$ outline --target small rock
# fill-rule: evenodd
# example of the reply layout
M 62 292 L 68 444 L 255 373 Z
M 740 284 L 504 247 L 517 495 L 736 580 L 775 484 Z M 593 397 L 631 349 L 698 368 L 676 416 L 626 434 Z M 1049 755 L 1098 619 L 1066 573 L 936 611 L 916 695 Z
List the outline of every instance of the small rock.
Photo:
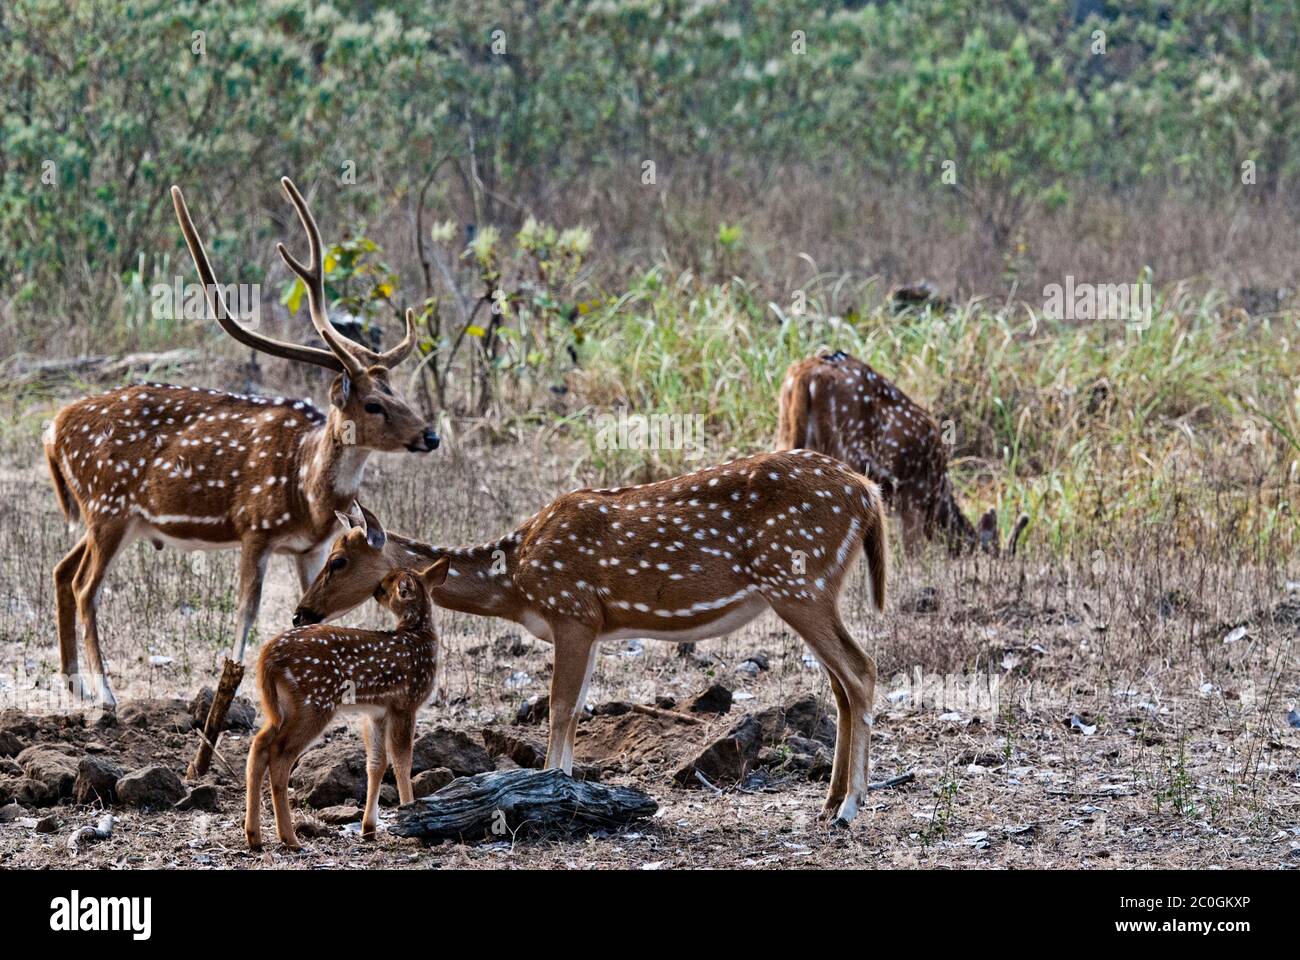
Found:
M 394 784 L 383 783 L 380 788 L 379 801 L 380 806 L 389 807 L 398 805 L 400 797 Z
M 493 652 L 499 656 L 519 657 L 527 654 L 531 646 L 519 633 L 507 633 L 493 643 Z
M 0 823 L 11 822 L 22 817 L 26 816 L 27 812 L 20 804 L 11 802 L 0 807 Z
M 233 730 L 250 731 L 255 729 L 257 712 L 254 704 L 247 698 L 236 696 L 230 704 L 223 730 Z M 190 703 L 190 715 L 193 726 L 202 729 L 206 722 L 215 693 L 211 687 L 203 686 Z
M 16 803 L 26 807 L 42 807 L 56 804 L 59 798 L 58 793 L 41 782 L 24 776 L 22 777 L 8 777 L 0 778 L 0 804 Z
M 129 701 L 120 704 L 116 712 L 117 721 L 120 725 L 158 731 L 177 732 L 188 732 L 193 726 L 189 706 L 181 699 L 161 698 L 149 698 Z
M 61 825 L 60 819 L 55 814 L 50 814 L 37 820 L 34 829 L 36 833 L 47 834 L 57 832 Z
M 23 776 L 23 771 L 21 766 L 13 759 L 9 757 L 0 757 L 0 776 L 6 776 L 19 777 Z
M 110 759 L 102 756 L 89 756 L 81 759 L 77 767 L 77 772 L 73 787 L 73 796 L 77 803 L 84 805 L 99 804 L 106 807 L 116 803 L 118 799 L 116 789 L 117 782 L 124 774 L 123 769 Z
M 514 735 L 506 731 L 488 727 L 483 730 L 482 735 L 489 755 L 493 757 L 506 757 L 513 761 L 520 767 L 534 769 L 542 769 L 545 759 L 545 749 L 533 740 Z
M 414 745 L 412 770 L 418 772 L 441 767 L 451 769 L 456 776 L 468 776 L 492 770 L 493 764 L 485 748 L 466 733 L 447 727 L 438 727 L 418 738 Z
M 15 756 L 25 748 L 26 744 L 13 731 L 6 729 L 0 729 L 0 756 L 5 757 Z
M 336 829 L 322 822 L 314 816 L 304 816 L 295 821 L 295 832 L 301 839 L 315 839 L 332 836 L 336 833 Z
M 746 717 L 701 751 L 691 760 L 674 773 L 673 780 L 680 786 L 698 786 L 697 771 L 716 787 L 730 786 L 740 782 L 755 764 L 763 742 L 762 727 L 757 718 L 752 715 Z
M 592 716 L 620 716 L 632 711 L 632 705 L 624 701 L 610 701 L 605 703 L 597 705 L 592 708 Z
M 543 769 L 545 762 L 546 751 L 544 746 L 532 740 L 512 734 L 504 730 L 488 727 L 481 732 L 488 752 L 492 757 L 510 759 L 518 768 L 535 769 Z M 573 769 L 573 779 L 585 781 L 597 781 L 601 779 L 601 769 L 597 766 L 575 763 Z M 498 765 L 497 769 L 508 769 Z
M 342 804 L 327 807 L 316 812 L 316 817 L 326 824 L 338 826 L 360 821 L 364 812 L 361 807 L 349 804 Z
M 937 589 L 932 586 L 923 586 L 899 603 L 898 609 L 903 612 L 917 614 L 926 614 L 935 612 L 940 609 L 940 601 Z
M 153 765 L 133 772 L 119 779 L 116 786 L 118 796 L 124 804 L 144 808 L 171 807 L 187 795 L 187 790 L 178 775 L 170 768 L 160 765 Z
M 293 774 L 296 796 L 303 802 L 313 807 L 324 808 L 350 802 L 364 802 L 366 791 L 366 763 L 364 749 L 349 740 L 341 738 L 313 747 L 304 753 Z
M 174 809 L 178 811 L 194 811 L 220 812 L 218 788 L 211 784 L 201 784 L 192 787 L 186 795 L 174 805 Z
M 690 712 L 699 713 L 725 714 L 730 711 L 732 704 L 732 690 L 719 683 L 714 683 L 694 698 L 689 705 Z
M 677 706 L 677 702 L 674 697 L 660 695 L 662 696 L 656 696 L 654 705 L 662 709 L 671 710 L 675 710 Z
M 497 771 L 517 769 L 522 769 L 519 764 L 509 757 L 504 755 L 495 758 L 495 768 Z
M 77 772 L 77 762 L 68 754 L 66 745 L 33 745 L 22 751 L 15 759 L 28 777 L 42 783 L 58 797 L 71 795 Z
M 523 702 L 516 713 L 515 723 L 520 724 L 536 724 L 546 722 L 549 717 L 549 695 L 537 695 Z
M 413 796 L 418 799 L 436 792 L 453 781 L 455 777 L 451 770 L 444 768 L 436 768 L 422 772 L 412 779 Z
M 1079 732 L 1085 736 L 1090 736 L 1095 734 L 1097 728 L 1096 724 L 1088 724 L 1079 714 L 1075 714 L 1070 717 L 1069 724 L 1070 728 Z

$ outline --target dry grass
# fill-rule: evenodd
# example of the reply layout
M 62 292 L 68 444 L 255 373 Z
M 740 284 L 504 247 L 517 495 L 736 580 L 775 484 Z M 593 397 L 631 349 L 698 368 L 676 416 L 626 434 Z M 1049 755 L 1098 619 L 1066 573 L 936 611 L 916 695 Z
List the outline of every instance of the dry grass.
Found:
M 253 858 L 241 852 L 239 775 L 246 740 L 225 741 L 232 772 L 217 771 L 224 807 L 220 815 L 125 814 L 113 841 L 87 849 L 75 862 L 83 865 L 524 867 L 579 866 L 1297 866 L 1300 860 L 1300 734 L 1286 719 L 1300 692 L 1295 644 L 1300 605 L 1284 585 L 1298 576 L 1291 558 L 1270 550 L 1260 562 L 1224 560 L 1220 541 L 1198 549 L 1154 523 L 1122 518 L 1098 532 L 1102 555 L 1036 534 L 1016 562 L 895 557 L 889 612 L 872 615 L 860 573 L 843 600 L 847 623 L 879 661 L 881 676 L 873 752 L 874 777 L 914 770 L 913 784 L 872 796 L 876 805 L 848 832 L 828 833 L 813 821 L 823 785 L 787 783 L 772 792 L 712 794 L 670 786 L 671 763 L 645 765 L 620 778 L 656 795 L 664 812 L 646 828 L 593 842 L 551 839 L 476 847 L 421 848 L 390 837 L 371 847 L 342 835 L 316 839 L 306 856 Z M 137 543 L 110 576 L 101 621 L 122 697 L 183 696 L 212 681 L 233 632 L 234 554 L 159 554 Z M 580 450 L 551 432 L 540 432 L 531 443 L 489 443 L 458 436 L 433 458 L 378 457 L 367 480 L 367 498 L 392 528 L 440 542 L 474 542 L 497 536 L 554 494 L 587 478 L 573 475 Z M 14 438 L 37 427 L 49 408 L 36 405 L 10 431 L 0 486 L 0 646 L 5 699 L 17 698 L 13 675 L 46 685 L 57 672 L 48 571 L 70 544 L 32 445 Z M 734 635 L 700 645 L 703 663 L 682 658 L 667 644 L 608 644 L 602 651 L 590 700 L 685 698 L 716 678 L 751 696 L 732 711 L 754 710 L 811 689 L 830 702 L 820 673 L 805 662 L 801 642 L 767 616 Z M 421 723 L 449 723 L 469 731 L 511 718 L 520 698 L 546 690 L 550 649 L 505 623 L 443 612 L 445 702 L 425 710 Z M 0 862 L 13 867 L 69 863 L 63 836 L 91 812 L 63 809 L 68 826 L 48 839 L 15 825 L 0 826 Z M 951 693 L 921 707 L 897 694 L 916 670 L 965 682 L 972 676 L 997 678 L 996 705 L 976 710 Z M 289 567 L 273 565 L 260 625 L 264 633 L 288 622 L 296 591 Z M 752 679 L 736 674 L 736 665 L 759 649 L 771 655 L 772 669 Z M 156 744 L 159 758 L 178 765 L 191 743 Z M 1248 628 L 1243 638 L 1225 642 L 1238 624 Z M 1075 715 L 1094 733 L 1071 728 Z M 216 370 L 193 375 L 211 383 Z

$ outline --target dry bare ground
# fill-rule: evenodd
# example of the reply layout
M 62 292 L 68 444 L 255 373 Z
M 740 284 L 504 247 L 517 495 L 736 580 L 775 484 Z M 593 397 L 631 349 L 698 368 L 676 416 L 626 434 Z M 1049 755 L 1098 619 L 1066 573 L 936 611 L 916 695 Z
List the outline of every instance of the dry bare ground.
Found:
M 846 622 L 881 665 L 871 766 L 873 781 L 912 772 L 912 781 L 872 794 L 873 803 L 850 829 L 832 829 L 814 820 L 824 792 L 814 746 L 798 738 L 765 746 L 760 772 L 735 785 L 675 785 L 673 772 L 745 716 L 811 694 L 833 712 L 829 689 L 799 640 L 771 615 L 683 657 L 673 645 L 635 641 L 604 644 L 588 703 L 656 704 L 697 722 L 610 709 L 580 724 L 577 757 L 610 782 L 639 786 L 661 804 L 656 818 L 621 832 L 591 837 L 508 835 L 481 843 L 428 846 L 388 835 L 366 844 L 347 826 L 316 829 L 303 854 L 249 853 L 242 847 L 243 765 L 249 733 L 227 733 L 211 775 L 219 810 L 153 811 L 117 805 L 111 838 L 69 846 L 72 832 L 101 818 L 97 805 L 60 804 L 10 811 L 0 828 L 0 866 L 248 868 L 501 867 L 1150 867 L 1300 867 L 1299 596 L 1288 595 L 1286 570 L 1222 564 L 1207 551 L 1165 550 L 1156 532 L 1115 538 L 1107 552 L 1054 553 L 1031 532 L 1016 560 L 894 557 L 888 612 L 872 614 L 861 570 L 844 598 Z M 91 711 L 68 711 L 46 692 L 58 671 L 49 571 L 72 542 L 53 500 L 35 438 L 55 399 L 15 413 L 0 479 L 0 720 L 14 749 L 41 743 L 62 749 L 74 765 L 84 755 L 112 759 L 126 771 L 158 763 L 180 773 L 196 742 L 184 706 L 201 685 L 213 683 L 234 627 L 234 553 L 182 554 L 134 544 L 109 577 L 101 621 L 123 708 L 115 723 Z M 463 432 L 431 457 L 377 456 L 363 491 L 390 528 L 444 544 L 478 542 L 498 536 L 557 493 L 591 479 L 573 475 L 575 452 L 547 431 L 525 442 L 499 444 Z M 444 649 L 440 696 L 421 713 L 420 733 L 448 726 L 481 743 L 485 727 L 540 742 L 544 728 L 513 722 L 522 701 L 546 693 L 551 649 L 511 624 L 442 612 L 438 622 Z M 259 625 L 262 639 L 288 624 L 298 588 L 287 562 L 275 561 Z M 727 715 L 689 713 L 691 698 L 716 682 L 734 691 Z M 357 730 L 339 725 L 317 751 L 360 745 Z M 14 782 L 23 771 L 0 756 L 0 782 Z M 347 621 L 381 625 L 380 611 L 368 609 Z M 318 817 L 296 796 L 298 817 Z

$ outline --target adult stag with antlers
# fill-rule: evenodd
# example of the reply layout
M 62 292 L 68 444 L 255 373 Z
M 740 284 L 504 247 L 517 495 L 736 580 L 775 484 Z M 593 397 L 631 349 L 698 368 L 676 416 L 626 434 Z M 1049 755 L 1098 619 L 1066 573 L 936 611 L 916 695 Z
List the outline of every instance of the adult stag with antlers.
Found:
M 869 365 L 841 351 L 796 361 L 787 371 L 780 392 L 777 449 L 813 449 L 834 457 L 879 483 L 886 503 L 900 514 L 905 548 L 916 549 L 922 536 L 931 541 L 942 535 L 953 554 L 975 545 L 992 554 L 997 552 L 997 514 L 992 508 L 982 516 L 976 529 L 958 505 L 947 470 L 947 453 L 939 424 L 921 407 Z M 1013 555 L 1028 518 L 1020 517 L 1007 547 Z
M 86 532 L 53 571 L 62 671 L 76 692 L 97 695 L 109 709 L 115 705 L 102 652 L 96 614 L 102 582 L 112 562 L 125 545 L 140 538 L 185 549 L 241 549 L 237 634 L 219 695 L 237 688 L 245 646 L 255 623 L 268 559 L 275 553 L 293 556 L 304 589 L 319 570 L 337 510 L 353 502 L 370 451 L 432 451 L 439 443 L 433 428 L 392 390 L 389 372 L 411 352 L 416 342 L 413 314 L 408 310 L 405 340 L 388 352 L 374 352 L 347 340 L 330 325 L 324 291 L 321 235 L 304 199 L 289 179 L 280 181 L 308 236 L 310 257 L 305 265 L 277 243 L 278 254 L 306 286 L 312 322 L 329 349 L 282 342 L 242 327 L 232 319 L 179 187 L 171 190 L 177 216 L 215 320 L 236 341 L 274 356 L 313 364 L 336 372 L 327 414 L 305 401 L 265 398 L 183 386 L 140 384 L 83 399 L 60 409 L 45 437 L 45 450 L 58 501 L 68 521 L 83 520 Z M 86 688 L 79 675 L 75 628 L 80 616 L 93 688 Z
M 585 700 L 599 641 L 634 637 L 689 642 L 725 635 L 771 608 L 807 642 L 829 677 L 839 714 L 833 771 L 823 815 L 849 822 L 865 800 L 876 666 L 841 623 L 837 600 L 855 559 L 865 551 L 875 605 L 883 608 L 886 574 L 884 517 L 877 485 L 832 458 L 809 450 L 754 456 L 673 479 L 621 489 L 583 489 L 561 496 L 501 540 L 465 550 L 434 547 L 386 532 L 375 515 L 363 510 L 361 520 L 339 516 L 348 531 L 335 541 L 323 570 L 302 598 L 294 623 L 316 623 L 339 615 L 365 601 L 392 570 L 427 565 L 430 560 L 450 560 L 446 582 L 430 590 L 435 603 L 449 609 L 512 620 L 555 647 L 546 766 L 571 771 L 578 716 Z

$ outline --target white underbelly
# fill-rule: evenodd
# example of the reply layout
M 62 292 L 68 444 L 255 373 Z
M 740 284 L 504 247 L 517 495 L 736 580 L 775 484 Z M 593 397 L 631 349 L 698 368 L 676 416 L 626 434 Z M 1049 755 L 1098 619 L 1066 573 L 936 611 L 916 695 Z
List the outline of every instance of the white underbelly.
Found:
M 754 595 L 741 603 L 724 611 L 721 616 L 709 621 L 688 626 L 674 627 L 671 617 L 657 623 L 648 622 L 634 627 L 624 627 L 600 634 L 598 640 L 650 639 L 681 643 L 696 642 L 726 635 L 742 627 L 754 619 L 768 607 L 767 602 L 760 596 Z

